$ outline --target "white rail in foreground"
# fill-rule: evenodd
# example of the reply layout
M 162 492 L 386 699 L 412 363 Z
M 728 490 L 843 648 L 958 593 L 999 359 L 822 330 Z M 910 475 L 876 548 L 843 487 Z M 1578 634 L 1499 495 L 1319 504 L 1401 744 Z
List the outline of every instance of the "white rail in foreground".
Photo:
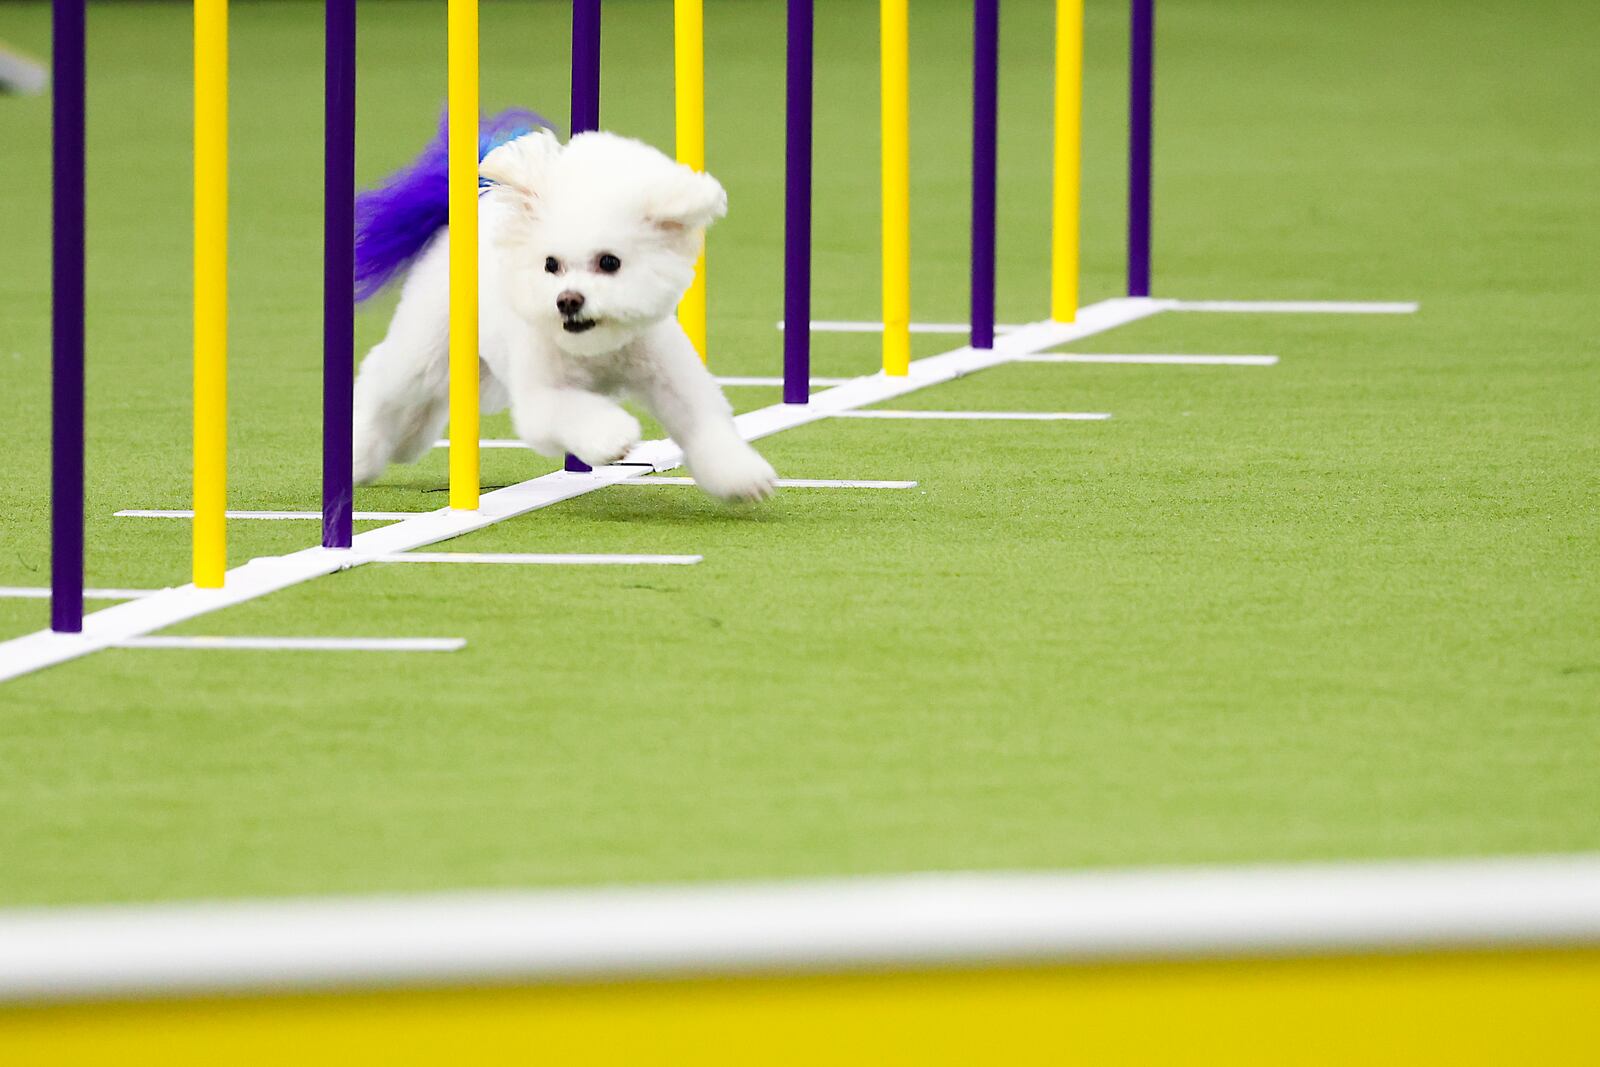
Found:
M 58 1000 L 113 996 L 492 981 L 785 972 L 1005 962 L 1413 951 L 1440 948 L 1584 944 L 1600 941 L 1600 856 L 1578 856 L 1451 861 L 1037 873 L 962 873 L 700 886 L 457 893 L 421 896 L 57 908 L 0 912 L 0 1001 Z

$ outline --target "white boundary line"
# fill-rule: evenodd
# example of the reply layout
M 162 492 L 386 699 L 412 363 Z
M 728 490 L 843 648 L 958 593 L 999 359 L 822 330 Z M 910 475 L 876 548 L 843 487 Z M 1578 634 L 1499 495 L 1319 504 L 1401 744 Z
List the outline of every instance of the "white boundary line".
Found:
M 479 444 L 480 449 L 515 449 L 528 450 L 531 448 L 526 443 L 519 439 L 480 439 Z M 449 439 L 439 439 L 434 443 L 433 448 L 437 449 L 441 448 L 448 449 L 450 445 Z
M 236 520 L 320 520 L 324 517 L 320 511 L 269 511 L 231 510 L 226 512 L 226 518 Z M 157 518 L 193 518 L 193 510 L 171 509 L 126 509 L 114 512 L 114 517 Z M 357 511 L 352 514 L 355 521 L 403 521 L 433 512 L 409 512 Z
M 370 556 L 365 562 L 386 563 L 446 563 L 469 564 L 547 565 L 688 565 L 702 563 L 704 556 L 698 555 L 604 554 L 582 553 L 505 553 L 406 552 Z
M 781 488 L 877 489 L 907 489 L 916 487 L 919 482 L 911 480 L 806 479 L 802 478 L 778 478 L 776 485 Z M 698 483 L 691 477 L 656 476 L 637 479 L 619 484 L 630 487 L 643 486 L 647 487 L 664 486 L 694 486 Z
M 62 634 L 44 630 L 0 643 L 0 682 L 104 649 L 136 637 L 366 562 L 371 556 L 403 552 L 444 541 L 561 501 L 650 473 L 667 471 L 681 464 L 681 451 L 670 439 L 643 442 L 620 464 L 585 473 L 555 472 L 482 495 L 478 512 L 443 510 L 411 515 L 386 527 L 357 534 L 352 550 L 313 547 L 279 557 L 259 557 L 227 572 L 224 589 L 199 589 L 189 584 L 88 614 L 81 634 Z M 1023 355 L 1032 355 L 1185 305 L 1171 299 L 1117 298 L 1086 306 L 1071 325 L 1044 321 L 1019 327 L 997 337 L 992 350 L 958 349 L 914 361 L 907 376 L 868 375 L 811 395 L 806 405 L 777 404 L 736 416 L 735 424 L 746 440 L 754 440 L 993 367 Z
M 87 588 L 82 591 L 85 599 L 124 600 L 132 600 L 151 595 L 158 590 L 119 589 L 109 588 Z M 0 599 L 50 599 L 52 591 L 49 587 L 0 587 Z
M 219 636 L 160 635 L 131 638 L 116 645 L 123 648 L 194 650 L 339 651 L 418 652 L 452 652 L 465 647 L 466 641 L 461 638 L 380 638 Z
M 952 873 L 770 883 L 453 893 L 419 896 L 46 908 L 0 912 L 0 1001 L 62 1000 L 117 996 L 519 980 L 529 982 L 663 975 L 751 974 L 1006 962 L 1374 953 L 1503 946 L 1595 944 L 1600 938 L 1600 855 L 1045 873 Z
M 1266 366 L 1278 365 L 1279 357 L 1275 355 L 1217 355 L 1047 353 L 1043 354 L 1017 357 L 1014 363 L 1106 364 L 1191 365 Z
M 934 410 L 873 409 L 844 411 L 834 414 L 836 418 L 926 420 L 1052 421 L 1102 421 L 1112 418 L 1111 413 L 1077 412 L 1010 412 Z
M 1418 312 L 1420 305 L 1416 302 L 1288 300 L 1239 301 L 1232 300 L 1164 300 L 1165 310 L 1189 312 L 1256 313 L 1407 314 Z M 859 320 L 811 320 L 811 332 L 881 333 L 884 327 L 881 321 Z M 941 322 L 922 323 L 914 322 L 909 325 L 910 333 L 943 334 L 964 334 L 970 331 L 969 323 Z M 997 334 L 1025 328 L 1017 325 L 995 325 Z M 775 325 L 781 332 L 786 326 L 780 319 Z
M 1258 313 L 1405 314 L 1418 312 L 1420 305 L 1416 302 L 1311 301 L 1282 301 L 1180 300 L 1171 302 L 1169 310 L 1184 312 Z

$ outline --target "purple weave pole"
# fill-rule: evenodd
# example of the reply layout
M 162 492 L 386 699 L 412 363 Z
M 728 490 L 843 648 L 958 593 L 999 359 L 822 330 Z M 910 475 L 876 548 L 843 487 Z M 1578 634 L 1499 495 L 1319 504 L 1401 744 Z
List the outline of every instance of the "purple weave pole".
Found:
M 352 543 L 353 498 L 352 447 L 354 355 L 354 257 L 356 0 L 325 0 L 325 161 L 324 208 L 323 469 L 322 473 L 323 547 L 350 548 Z
M 814 15 L 814 0 L 787 0 L 787 53 L 785 263 L 783 399 L 786 404 L 805 404 L 809 402 L 811 285 Z
M 601 45 L 601 0 L 573 0 L 571 63 L 571 94 L 570 131 L 572 136 L 599 128 Z M 587 472 L 593 469 L 574 455 L 565 456 L 564 469 L 570 472 Z
M 970 346 L 976 349 L 992 349 L 994 340 L 997 118 L 999 0 L 974 0 L 974 63 L 971 247 Z
M 1132 0 L 1131 25 L 1130 98 L 1130 128 L 1128 209 L 1127 294 L 1133 297 L 1144 297 L 1150 294 L 1151 259 L 1151 193 L 1153 106 L 1153 48 L 1154 0 Z
M 84 408 L 85 132 L 85 42 L 86 0 L 54 0 L 52 45 L 53 81 L 52 132 L 52 367 L 51 630 L 75 634 L 83 629 L 84 529 Z

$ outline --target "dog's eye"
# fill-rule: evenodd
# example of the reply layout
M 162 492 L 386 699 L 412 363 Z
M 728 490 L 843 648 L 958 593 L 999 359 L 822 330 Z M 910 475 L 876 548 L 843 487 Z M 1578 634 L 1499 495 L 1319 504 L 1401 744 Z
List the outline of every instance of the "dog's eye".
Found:
M 605 253 L 598 256 L 597 265 L 601 272 L 609 274 L 616 273 L 620 268 L 622 264 L 619 258 L 613 254 Z
M 554 257 L 546 257 L 544 264 L 544 268 L 547 273 L 554 274 L 559 273 L 561 268 L 558 260 Z

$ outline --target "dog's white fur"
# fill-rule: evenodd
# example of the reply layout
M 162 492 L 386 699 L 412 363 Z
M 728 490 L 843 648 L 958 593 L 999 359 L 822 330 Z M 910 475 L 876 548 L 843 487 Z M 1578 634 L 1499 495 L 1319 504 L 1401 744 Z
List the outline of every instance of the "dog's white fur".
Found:
M 483 159 L 479 173 L 496 183 L 479 199 L 481 410 L 491 413 L 510 407 L 517 434 L 534 449 L 553 458 L 568 451 L 594 467 L 619 460 L 640 440 L 640 425 L 613 398 L 626 395 L 644 404 L 682 449 L 689 469 L 705 492 L 725 500 L 762 500 L 775 489 L 776 472 L 735 430 L 730 407 L 672 313 L 691 281 L 705 227 L 726 213 L 726 195 L 716 179 L 679 164 L 640 142 L 605 133 L 580 133 L 564 147 L 546 130 L 503 144 Z M 361 484 L 377 478 L 391 461 L 414 462 L 430 448 L 448 422 L 448 231 L 441 231 L 410 270 L 387 335 L 364 359 L 356 382 L 354 476 Z M 564 315 L 556 301 L 577 298 L 583 303 L 577 315 Z M 614 256 L 622 265 L 612 273 L 601 270 L 601 256 Z

